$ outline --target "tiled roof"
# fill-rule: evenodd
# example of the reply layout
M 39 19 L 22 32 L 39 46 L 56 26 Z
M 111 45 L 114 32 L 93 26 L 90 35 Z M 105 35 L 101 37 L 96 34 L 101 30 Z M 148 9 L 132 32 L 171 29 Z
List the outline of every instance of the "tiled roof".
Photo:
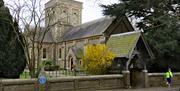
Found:
M 134 32 L 123 33 L 121 34 L 111 35 L 109 39 L 106 44 L 110 49 L 110 50 L 116 54 L 116 56 L 121 57 L 125 57 L 129 58 L 129 57 L 131 54 L 136 45 L 138 40 L 140 36 L 140 32 L 138 31 L 132 31 Z
M 35 41 L 41 41 L 43 37 L 43 42 L 54 42 L 53 37 L 51 31 L 46 31 L 44 27 L 42 27 L 38 30 L 35 31 L 35 29 L 33 27 L 29 29 L 27 33 L 28 33 L 29 38 L 31 38 L 32 40 L 34 33 L 35 35 Z M 45 34 L 44 36 L 44 32 L 46 32 Z M 36 33 L 35 34 L 35 32 L 36 32 Z
M 51 31 L 47 31 L 47 33 L 45 33 L 44 37 L 43 42 L 54 42 L 53 37 Z M 41 40 L 43 37 L 43 32 L 44 32 L 43 30 L 40 36 L 41 36 Z
M 80 48 L 73 47 L 72 50 L 76 57 L 77 58 L 82 58 L 83 54 L 83 50 L 84 49 Z
M 75 45 L 71 48 L 74 54 L 77 58 L 82 58 L 84 49 L 84 43 L 82 42 L 78 43 L 75 44 L 77 45 Z
M 113 17 L 107 17 L 109 16 L 105 17 L 89 22 L 82 24 L 78 26 L 76 26 L 70 29 L 71 30 L 66 30 L 69 32 L 66 32 L 62 38 L 63 41 L 72 40 L 82 38 L 93 36 L 98 35 L 102 35 L 103 33 L 109 26 L 115 18 Z

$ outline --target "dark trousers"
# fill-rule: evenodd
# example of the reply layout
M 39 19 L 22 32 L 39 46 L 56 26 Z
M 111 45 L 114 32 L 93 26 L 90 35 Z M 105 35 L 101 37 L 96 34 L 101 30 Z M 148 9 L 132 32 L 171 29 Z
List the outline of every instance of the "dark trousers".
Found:
M 167 78 L 168 85 L 169 84 L 173 83 L 172 82 L 172 79 L 171 78 Z

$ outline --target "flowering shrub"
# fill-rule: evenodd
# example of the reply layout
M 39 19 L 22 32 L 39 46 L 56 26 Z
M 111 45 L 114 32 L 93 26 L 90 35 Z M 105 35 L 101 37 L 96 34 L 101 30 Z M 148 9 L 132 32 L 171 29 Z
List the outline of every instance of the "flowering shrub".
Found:
M 85 52 L 83 58 L 83 66 L 88 73 L 91 74 L 105 74 L 107 70 L 107 68 L 109 68 L 110 67 L 115 56 L 116 55 L 109 50 L 108 49 L 104 44 L 95 44 L 97 45 L 93 44 L 94 45 L 90 44 L 92 45 L 87 45 L 85 49 Z

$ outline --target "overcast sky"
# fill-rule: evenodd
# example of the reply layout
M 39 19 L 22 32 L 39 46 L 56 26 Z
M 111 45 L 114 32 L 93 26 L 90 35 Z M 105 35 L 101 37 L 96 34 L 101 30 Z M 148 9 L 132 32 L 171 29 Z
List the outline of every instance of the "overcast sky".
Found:
M 116 3 L 120 0 L 75 0 L 78 1 L 83 2 L 82 18 L 82 23 L 97 19 L 103 17 L 102 10 L 102 8 L 98 5 L 103 4 L 107 4 L 105 5 L 110 4 Z M 15 0 L 3 0 L 7 3 L 8 1 L 8 3 L 12 3 L 12 1 L 17 1 Z M 50 0 L 44 0 L 45 2 L 43 3 L 45 3 Z M 23 0 L 19 0 L 22 1 L 23 3 Z
M 103 17 L 102 10 L 102 8 L 98 6 L 101 4 L 107 4 L 105 5 L 110 4 L 116 3 L 119 1 L 117 0 L 76 0 L 79 1 L 83 2 L 83 6 L 82 17 L 82 21 L 83 23 L 86 22 L 96 19 Z

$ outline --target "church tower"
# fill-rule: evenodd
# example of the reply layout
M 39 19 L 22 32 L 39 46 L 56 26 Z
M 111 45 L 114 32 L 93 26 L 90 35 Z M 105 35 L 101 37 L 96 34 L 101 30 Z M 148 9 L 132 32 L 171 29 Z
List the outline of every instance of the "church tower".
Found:
M 53 37 L 55 41 L 59 41 L 58 40 L 68 28 L 72 26 L 76 26 L 81 24 L 82 16 L 82 2 L 77 1 L 73 0 L 51 0 L 45 4 L 45 25 L 46 27 L 50 27 L 50 29 L 52 32 Z

